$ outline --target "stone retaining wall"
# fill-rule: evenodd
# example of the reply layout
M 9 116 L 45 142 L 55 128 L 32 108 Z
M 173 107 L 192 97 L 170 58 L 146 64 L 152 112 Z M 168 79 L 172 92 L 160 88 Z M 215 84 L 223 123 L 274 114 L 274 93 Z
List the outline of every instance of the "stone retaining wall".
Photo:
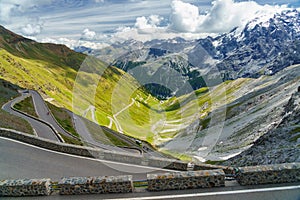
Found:
M 148 190 L 151 191 L 175 190 L 188 189 L 199 188 L 203 188 L 216 187 L 225 186 L 225 173 L 221 170 L 204 170 L 200 171 L 178 172 L 174 173 L 152 174 L 147 174 Z
M 280 183 L 295 182 L 299 182 L 300 180 L 300 163 L 289 163 L 285 164 L 269 165 L 258 166 L 242 167 L 238 168 L 238 172 L 236 178 L 239 184 L 242 185 L 254 185 L 261 184 Z
M 15 196 L 13 197 L 20 196 L 45 196 L 50 195 L 51 190 L 50 189 L 50 179 L 20 179 L 16 180 L 4 180 L 0 181 L 0 196 Z
M 58 185 L 60 189 L 60 194 L 63 195 L 67 195 L 90 194 L 113 193 L 126 193 L 133 192 L 133 184 L 132 177 L 133 176 L 130 175 L 126 176 L 115 176 L 93 177 L 83 177 L 63 178 L 58 184 Z
M 46 139 L 31 135 L 7 129 L 1 128 L 0 129 L 0 136 L 13 139 L 30 144 L 40 147 L 52 150 L 70 154 L 83 156 L 88 157 L 93 157 L 92 153 L 95 149 L 93 148 L 77 146 L 63 143 L 61 143 Z M 96 152 L 93 153 L 96 155 Z

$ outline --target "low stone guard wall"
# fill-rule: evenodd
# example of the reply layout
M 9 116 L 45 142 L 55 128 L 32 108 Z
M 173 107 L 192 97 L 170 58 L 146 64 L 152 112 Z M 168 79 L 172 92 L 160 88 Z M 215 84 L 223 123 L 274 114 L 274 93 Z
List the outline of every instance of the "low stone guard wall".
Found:
M 102 157 L 106 160 L 110 160 L 119 162 L 123 162 L 127 163 L 136 164 L 138 165 L 141 164 L 142 160 L 143 157 L 140 155 L 132 154 L 128 154 L 120 152 L 118 152 L 104 151 L 104 157 Z
M 186 171 L 188 163 L 178 160 L 169 159 L 163 158 L 153 157 L 149 157 L 148 160 L 149 165 L 160 168 L 170 169 L 182 171 Z
M 0 181 L 0 196 L 15 196 L 13 197 L 22 196 L 46 196 L 50 195 L 51 191 L 50 186 L 50 179 L 20 179 L 16 180 L 4 180 Z
M 187 189 L 200 188 L 205 188 L 225 186 L 225 173 L 221 170 L 205 170 L 201 171 L 178 172 L 174 173 L 154 174 L 147 174 L 148 190 L 151 191 L 175 190 Z
M 63 178 L 58 184 L 58 186 L 60 190 L 60 194 L 63 195 L 67 195 L 90 194 L 113 193 L 126 193 L 133 192 L 133 184 L 132 177 L 133 176 L 130 175 L 126 176 L 115 176 L 93 177 L 83 177 Z
M 193 170 L 197 171 L 202 170 L 207 170 L 218 169 L 222 169 L 225 173 L 226 174 L 234 174 L 234 168 L 232 167 L 227 166 L 215 165 L 201 163 L 200 165 L 200 163 L 196 163 Z
M 260 184 L 281 183 L 296 182 L 300 182 L 300 163 L 288 163 L 286 164 L 268 165 L 258 166 L 242 167 L 238 168 L 238 170 L 236 178 L 239 184 L 242 185 L 256 185 Z

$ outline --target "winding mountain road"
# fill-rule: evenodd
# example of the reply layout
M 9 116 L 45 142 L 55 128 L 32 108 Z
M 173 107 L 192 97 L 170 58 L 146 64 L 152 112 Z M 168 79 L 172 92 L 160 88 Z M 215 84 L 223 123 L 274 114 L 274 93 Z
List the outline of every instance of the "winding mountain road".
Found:
M 71 137 L 75 137 L 69 133 L 62 128 L 57 122 L 46 104 L 41 96 L 38 92 L 31 90 L 25 90 L 20 92 L 21 96 L 14 99 L 3 105 L 2 109 L 12 114 L 20 117 L 28 121 L 34 130 L 35 134 L 40 137 L 51 140 L 61 142 L 56 133 L 59 133 Z M 76 130 L 87 145 L 96 147 L 111 151 L 122 152 L 126 152 L 138 154 L 143 153 L 136 148 L 122 148 L 103 144 L 95 140 L 94 139 L 84 123 L 79 116 L 77 116 L 70 112 L 68 113 L 72 116 L 75 127 Z M 36 112 L 40 120 L 35 119 L 20 112 L 11 107 L 18 102 L 22 101 L 24 99 L 29 96 L 32 97 L 35 109 Z M 44 121 L 45 123 L 41 122 Z
M 21 92 L 21 96 L 14 99 L 10 101 L 2 106 L 2 109 L 8 112 L 9 113 L 22 118 L 29 122 L 32 127 L 33 128 L 36 135 L 43 138 L 55 141 L 60 141 L 56 134 L 55 133 L 51 128 L 51 127 L 42 122 L 30 117 L 23 114 L 12 109 L 12 105 L 13 105 L 18 102 L 29 96 L 29 94 L 24 91 Z
M 160 169 L 156 168 L 141 166 L 88 158 L 80 157 L 52 151 L 9 139 L 0 137 L 0 178 L 5 179 L 44 178 L 50 178 L 54 181 L 59 181 L 62 177 L 87 176 L 132 175 L 134 180 L 144 180 L 147 173 L 159 173 L 170 172 L 171 170 Z M 226 200 L 239 199 L 250 200 L 255 199 L 259 200 L 270 199 L 299 199 L 299 194 L 300 188 L 298 183 L 288 184 L 259 185 L 251 186 L 242 186 L 226 181 L 226 187 L 202 189 L 179 190 L 156 192 L 148 192 L 146 191 L 124 194 L 79 195 L 67 196 L 54 195 L 45 197 L 43 199 L 59 200 L 66 199 L 88 199 L 92 200 L 96 199 L 143 200 L 172 199 L 190 199 L 219 200 Z M 42 197 L 22 197 L 22 199 L 34 199 L 38 200 Z M 11 197 L 3 197 L 0 199 L 11 199 Z
M 47 139 L 60 142 L 61 141 L 57 134 L 57 132 L 66 136 L 75 137 L 69 133 L 62 128 L 57 122 L 54 118 L 45 102 L 41 95 L 37 92 L 32 90 L 25 90 L 20 92 L 21 96 L 14 99 L 3 105 L 2 109 L 12 114 L 20 117 L 28 121 L 31 125 L 35 132 L 37 136 Z M 137 154 L 143 154 L 146 156 L 167 157 L 166 156 L 154 150 L 151 146 L 143 143 L 142 148 L 138 147 L 128 147 L 124 148 L 108 145 L 103 144 L 100 142 L 95 140 L 83 121 L 80 117 L 69 111 L 70 116 L 73 118 L 73 122 L 76 130 L 80 136 L 87 145 L 96 147 L 111 151 L 132 153 Z M 39 120 L 26 115 L 16 110 L 12 109 L 12 105 L 24 99 L 29 96 L 32 97 L 36 113 L 39 117 Z M 136 145 L 135 140 L 128 138 L 122 134 L 118 134 L 108 128 L 102 127 L 107 131 L 119 138 L 121 140 L 128 142 L 134 146 Z M 119 114 L 126 109 L 128 109 L 132 104 L 130 104 L 125 108 L 121 110 L 118 114 Z M 135 101 L 132 98 L 132 103 Z

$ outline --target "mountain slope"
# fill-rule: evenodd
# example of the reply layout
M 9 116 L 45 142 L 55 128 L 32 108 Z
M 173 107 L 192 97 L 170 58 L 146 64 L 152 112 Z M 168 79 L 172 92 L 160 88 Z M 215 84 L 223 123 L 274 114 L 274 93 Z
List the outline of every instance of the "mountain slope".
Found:
M 186 154 L 200 161 L 211 160 L 225 160 L 251 147 L 254 142 L 267 133 L 275 128 L 281 123 L 286 112 L 284 108 L 292 94 L 296 91 L 299 86 L 300 76 L 300 65 L 296 65 L 287 68 L 279 72 L 272 76 L 263 76 L 257 79 L 247 78 L 244 82 L 237 83 L 245 78 L 235 80 L 230 82 L 236 87 L 226 89 L 227 93 L 226 96 L 227 102 L 221 103 L 218 101 L 215 102 L 215 108 L 210 110 L 208 114 L 198 121 L 200 122 L 193 126 L 189 126 L 179 131 L 173 139 L 160 144 L 160 147 L 171 152 L 181 152 L 181 144 L 187 144 L 183 141 L 190 141 L 190 146 L 185 153 Z M 196 130 L 196 134 L 188 134 Z M 286 128 L 289 126 L 283 123 Z M 286 132 L 282 134 L 289 134 Z
M 70 67 L 76 70 L 78 70 L 86 55 L 72 51 L 64 45 L 59 45 L 47 43 L 39 43 L 16 34 L 6 29 L 2 26 L 0 26 L 0 48 L 4 49 L 13 55 L 17 56 L 21 58 L 38 60 L 45 61 L 54 65 L 57 65 L 61 67 Z

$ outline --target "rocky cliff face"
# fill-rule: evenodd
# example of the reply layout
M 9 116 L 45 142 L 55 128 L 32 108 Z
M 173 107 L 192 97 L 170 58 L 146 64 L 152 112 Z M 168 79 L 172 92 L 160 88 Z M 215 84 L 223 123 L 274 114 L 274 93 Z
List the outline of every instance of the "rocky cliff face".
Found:
M 254 142 L 252 147 L 247 150 L 223 163 L 224 165 L 241 166 L 257 165 L 268 164 L 274 164 L 290 162 L 300 162 L 300 85 L 298 91 L 293 94 L 285 106 L 283 114 L 283 118 L 280 124 L 267 132 L 267 133 Z

